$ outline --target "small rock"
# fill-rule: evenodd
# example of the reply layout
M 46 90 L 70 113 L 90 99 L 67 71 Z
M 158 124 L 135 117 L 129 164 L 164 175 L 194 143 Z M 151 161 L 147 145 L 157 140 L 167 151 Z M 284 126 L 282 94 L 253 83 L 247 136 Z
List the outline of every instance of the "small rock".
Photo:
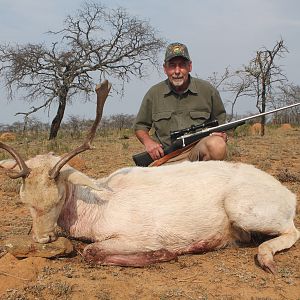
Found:
M 59 237 L 56 241 L 50 243 L 44 244 L 37 243 L 33 241 L 31 237 L 27 235 L 22 236 L 17 236 L 9 238 L 1 242 L 2 247 L 9 253 L 18 258 L 33 257 L 41 257 L 48 258 L 64 256 L 70 254 L 73 250 L 73 246 L 71 242 L 67 239 L 63 237 Z

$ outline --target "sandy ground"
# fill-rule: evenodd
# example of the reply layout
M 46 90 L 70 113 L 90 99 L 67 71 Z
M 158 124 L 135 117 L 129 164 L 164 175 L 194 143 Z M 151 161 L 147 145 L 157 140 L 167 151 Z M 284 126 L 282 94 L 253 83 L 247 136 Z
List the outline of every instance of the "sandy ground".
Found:
M 101 299 L 105 300 L 114 299 L 249 299 L 257 300 L 286 299 L 300 299 L 300 241 L 290 249 L 277 254 L 275 258 L 278 272 L 276 276 L 266 273 L 254 263 L 258 245 L 252 245 L 242 248 L 229 248 L 197 255 L 182 256 L 176 261 L 158 264 L 143 268 L 96 266 L 90 266 L 82 259 L 81 252 L 85 244 L 81 242 L 72 240 L 75 250 L 71 256 L 61 258 L 49 259 L 36 257 L 17 259 L 0 247 L 0 299 Z M 267 132 L 267 136 L 247 135 L 229 139 L 229 160 L 246 162 L 255 165 L 278 178 L 281 182 L 297 194 L 299 207 L 300 192 L 300 129 L 278 129 Z M 130 139 L 99 139 L 95 141 L 96 150 L 81 154 L 76 166 L 90 176 L 99 177 L 104 176 L 120 167 L 131 165 L 131 154 L 143 150 L 132 136 Z M 23 204 L 19 201 L 18 190 L 19 183 L 0 175 L 0 242 L 8 237 L 27 234 L 30 230 L 31 218 Z M 19 141 L 15 141 L 13 146 L 19 149 L 25 146 Z M 299 208 L 295 221 L 296 225 L 300 229 Z M 28 146 L 32 148 L 37 147 L 33 140 Z

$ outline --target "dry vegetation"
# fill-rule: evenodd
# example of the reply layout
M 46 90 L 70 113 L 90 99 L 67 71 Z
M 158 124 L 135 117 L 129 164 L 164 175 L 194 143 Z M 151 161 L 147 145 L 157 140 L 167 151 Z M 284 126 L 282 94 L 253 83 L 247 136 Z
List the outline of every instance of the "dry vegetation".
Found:
M 82 242 L 72 241 L 76 250 L 73 256 L 58 259 L 32 258 L 18 260 L 0 248 L 0 299 L 104 299 L 161 299 L 251 299 L 255 300 L 300 299 L 300 242 L 288 250 L 275 255 L 278 271 L 276 276 L 266 273 L 255 264 L 256 245 L 240 248 L 229 248 L 199 255 L 181 256 L 178 261 L 159 264 L 143 268 L 133 268 L 98 266 L 89 266 L 82 258 L 80 253 L 84 245 Z M 299 205 L 300 193 L 300 128 L 287 129 L 281 128 L 268 128 L 266 137 L 250 134 L 249 127 L 240 127 L 230 139 L 228 160 L 241 161 L 253 164 L 278 178 L 281 182 L 297 194 Z M 91 176 L 102 177 L 121 167 L 132 165 L 131 155 L 142 150 L 141 146 L 129 132 L 122 132 L 118 134 L 97 137 L 94 143 L 97 149 L 82 154 L 73 162 L 76 167 Z M 19 199 L 17 192 L 20 183 L 1 176 L 0 181 L 0 241 L 9 236 L 29 233 L 31 221 L 29 214 Z M 41 137 L 30 137 L 22 138 L 18 136 L 15 140 L 9 142 L 26 157 L 51 151 L 61 154 L 80 144 L 78 140 L 69 140 L 62 136 L 55 142 L 49 142 Z M 300 217 L 298 212 L 295 225 L 300 229 Z M 0 151 L 0 160 L 9 157 L 6 153 Z

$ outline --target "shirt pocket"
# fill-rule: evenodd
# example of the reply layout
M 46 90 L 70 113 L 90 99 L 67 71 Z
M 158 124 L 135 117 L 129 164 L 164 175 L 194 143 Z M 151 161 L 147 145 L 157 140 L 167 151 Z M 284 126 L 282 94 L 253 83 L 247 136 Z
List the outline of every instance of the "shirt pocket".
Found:
M 153 122 L 157 137 L 160 139 L 165 140 L 163 139 L 169 138 L 170 131 L 173 126 L 172 125 L 172 111 L 165 111 L 163 112 L 158 112 L 153 114 Z
M 153 114 L 153 118 L 154 122 L 158 122 L 162 120 L 167 120 L 171 118 L 172 112 L 170 111 L 164 111 L 166 112 L 161 112 L 155 113 Z
M 211 119 L 210 118 L 210 113 L 206 112 L 196 111 L 190 111 L 189 114 L 191 119 L 195 121 L 199 124 L 201 124 L 207 120 Z

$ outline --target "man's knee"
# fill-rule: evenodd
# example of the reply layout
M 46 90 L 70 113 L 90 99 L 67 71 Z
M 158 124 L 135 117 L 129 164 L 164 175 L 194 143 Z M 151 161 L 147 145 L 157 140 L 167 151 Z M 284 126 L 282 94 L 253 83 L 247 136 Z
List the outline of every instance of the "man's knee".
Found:
M 220 137 L 216 136 L 214 137 L 210 137 L 214 139 L 207 140 L 207 147 L 210 157 L 211 160 L 222 160 L 226 158 L 227 150 L 227 146 L 225 141 Z
M 210 137 L 203 138 L 192 150 L 189 156 L 189 160 L 191 161 L 204 160 L 204 161 L 209 160 L 222 160 L 226 158 L 227 150 L 226 142 L 221 138 L 218 136 L 208 136 Z

